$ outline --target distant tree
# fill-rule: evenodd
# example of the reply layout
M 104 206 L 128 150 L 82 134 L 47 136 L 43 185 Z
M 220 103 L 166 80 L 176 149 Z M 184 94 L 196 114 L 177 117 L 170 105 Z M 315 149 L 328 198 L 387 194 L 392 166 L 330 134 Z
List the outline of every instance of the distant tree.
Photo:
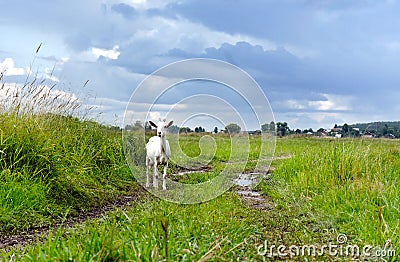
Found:
M 175 134 L 179 133 L 180 128 L 176 125 L 173 125 L 169 127 L 168 130 L 169 132 Z
M 225 128 L 226 132 L 233 133 L 239 133 L 241 131 L 241 127 L 238 125 L 234 123 L 232 123 L 228 124 Z
M 179 129 L 179 133 L 187 133 L 194 132 L 188 127 L 182 127 Z
M 350 127 L 350 133 L 349 131 L 350 136 L 355 137 L 359 137 L 360 135 L 360 131 L 356 129 Z
M 295 131 L 296 134 L 301 134 L 303 132 L 301 130 L 297 128 Z
M 137 120 L 134 125 L 131 125 L 127 124 L 124 129 L 126 130 L 130 130 L 135 131 L 140 130 L 144 128 L 141 121 L 139 120 Z
M 307 129 L 305 129 L 301 132 L 305 134 L 308 133 L 314 133 L 313 129 L 311 128 Z
M 137 120 L 134 125 L 132 129 L 133 130 L 135 131 L 140 130 L 144 128 L 141 121 L 139 120 Z
M 287 123 L 285 122 L 281 123 L 283 122 L 279 122 L 275 124 L 277 125 L 276 126 L 277 134 L 281 136 L 285 136 L 288 131 L 290 131 L 290 130 Z
M 265 123 L 266 124 L 262 124 L 261 127 L 262 132 L 266 132 L 269 131 L 269 124 Z
M 128 124 L 124 126 L 126 127 L 124 129 L 128 131 L 133 129 L 133 126 Z
M 269 124 L 267 123 L 266 123 L 262 125 L 261 126 L 261 131 L 264 132 L 274 132 L 276 127 L 275 128 L 275 124 L 272 120 Z
M 203 127 L 199 126 L 200 127 L 195 127 L 195 130 L 193 130 L 197 133 L 201 133 L 206 131 L 205 130 Z
M 350 131 L 349 127 L 347 123 L 345 123 L 342 128 L 343 133 L 345 133 L 345 134 L 349 132 Z
M 386 135 L 389 134 L 389 129 L 387 124 L 386 124 L 381 128 L 381 132 L 384 137 Z
M 218 127 L 214 127 L 214 133 L 217 134 L 218 132 Z
M 145 130 L 148 131 L 152 130 L 152 127 L 148 121 L 145 123 Z
M 274 121 L 271 121 L 269 127 L 270 128 L 269 131 L 274 132 L 276 132 L 276 125 Z

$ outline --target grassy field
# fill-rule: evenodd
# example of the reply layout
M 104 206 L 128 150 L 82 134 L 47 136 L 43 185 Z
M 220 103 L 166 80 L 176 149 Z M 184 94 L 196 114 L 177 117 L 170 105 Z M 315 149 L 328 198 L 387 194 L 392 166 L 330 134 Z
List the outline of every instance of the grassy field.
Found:
M 0 258 L 9 259 L 44 261 L 50 260 L 73 261 L 101 261 L 132 260 L 149 261 L 172 260 L 192 261 L 221 260 L 259 260 L 285 257 L 260 252 L 267 245 L 320 245 L 336 243 L 338 234 L 347 234 L 347 244 L 395 250 L 397 255 L 385 258 L 395 261 L 400 252 L 399 206 L 400 144 L 397 140 L 326 139 L 300 138 L 278 138 L 275 156 L 292 156 L 288 158 L 274 160 L 272 164 L 276 168 L 271 176 L 257 187 L 272 208 L 265 210 L 257 210 L 247 206 L 234 189 L 208 202 L 194 205 L 181 205 L 165 202 L 145 193 L 138 202 L 105 214 L 101 219 L 92 220 L 70 227 L 58 229 L 49 235 L 41 237 L 41 242 L 26 247 L 0 251 Z M 88 121 L 80 121 L 71 117 L 37 116 L 24 119 L 11 115 L 2 115 L 1 127 L 2 171 L 0 183 L 1 232 L 6 235 L 21 232 L 29 228 L 51 223 L 59 218 L 98 206 L 108 200 L 135 190 L 138 186 L 125 161 L 119 132 Z M 179 177 L 179 181 L 185 183 L 199 183 L 216 176 L 229 159 L 230 145 L 228 136 L 215 136 L 216 151 L 208 165 L 210 170 Z M 194 157 L 201 155 L 200 136 L 181 136 L 180 144 L 184 152 Z M 260 155 L 260 138 L 250 137 L 250 157 L 244 171 L 251 171 L 254 167 L 254 162 Z M 330 256 L 326 253 L 319 258 L 326 260 L 347 260 L 351 257 Z M 176 164 L 170 163 L 169 173 L 181 171 Z M 140 151 L 135 157 L 139 162 L 143 157 Z M 293 260 L 300 260 L 304 257 L 294 257 Z
M 381 139 L 373 140 L 349 139 L 344 140 L 304 139 L 290 139 L 284 143 L 289 150 L 294 153 L 294 157 L 287 160 L 277 168 L 274 178 L 285 183 L 294 196 L 313 206 L 317 212 L 322 213 L 331 218 L 334 223 L 341 232 L 345 232 L 355 240 L 371 244 L 378 245 L 390 240 L 395 246 L 399 246 L 400 242 L 399 228 L 400 224 L 400 200 L 399 196 L 400 174 L 400 143 L 396 140 L 385 140 Z

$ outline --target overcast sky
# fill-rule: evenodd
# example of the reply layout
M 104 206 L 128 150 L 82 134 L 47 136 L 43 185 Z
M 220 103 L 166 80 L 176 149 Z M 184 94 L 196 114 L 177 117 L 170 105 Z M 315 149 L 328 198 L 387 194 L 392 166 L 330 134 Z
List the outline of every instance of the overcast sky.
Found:
M 226 61 L 242 69 L 255 79 L 267 97 L 274 113 L 276 121 L 286 121 L 291 128 L 329 128 L 336 124 L 374 121 L 399 120 L 400 106 L 400 1 L 340 0 L 275 0 L 237 0 L 233 1 L 199 0 L 130 0 L 76 1 L 44 0 L 40 1 L 0 0 L 0 70 L 7 68 L 5 81 L 12 83 L 22 81 L 28 72 L 39 44 L 43 43 L 33 66 L 42 76 L 58 83 L 57 87 L 66 89 L 79 97 L 96 97 L 96 100 L 86 98 L 85 103 L 97 104 L 102 113 L 101 121 L 121 124 L 125 107 L 137 85 L 155 70 L 172 62 L 193 58 L 211 58 Z M 229 92 L 221 92 L 220 98 L 228 100 Z M 208 110 L 216 104 L 209 103 Z M 170 103 L 166 97 L 162 103 Z M 176 88 L 175 93 L 185 89 Z M 54 66 L 54 74 L 49 75 Z

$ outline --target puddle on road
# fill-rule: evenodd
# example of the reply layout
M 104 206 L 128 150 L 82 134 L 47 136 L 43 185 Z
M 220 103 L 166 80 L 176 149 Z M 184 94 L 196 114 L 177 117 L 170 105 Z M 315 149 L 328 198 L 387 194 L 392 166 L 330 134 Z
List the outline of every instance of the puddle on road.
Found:
M 237 190 L 237 194 L 238 194 L 244 197 L 259 197 L 261 194 L 260 193 L 256 191 L 242 190 Z
M 273 208 L 272 204 L 267 202 L 261 195 L 261 194 L 252 188 L 263 178 L 267 177 L 267 173 L 257 172 L 252 173 L 244 173 L 240 174 L 238 178 L 234 179 L 234 184 L 237 185 L 236 192 L 239 196 L 241 196 L 245 204 L 253 208 L 263 210 L 267 210 Z
M 236 192 L 242 199 L 244 203 L 252 208 L 262 210 L 268 210 L 274 207 L 272 203 L 267 202 L 265 198 L 260 193 L 253 189 L 261 180 L 267 178 L 274 169 L 273 167 L 268 167 L 270 168 L 262 172 L 258 172 L 244 173 L 238 175 L 238 177 L 233 180 L 233 184 L 236 185 Z M 177 176 L 188 175 L 198 173 L 202 173 L 208 170 L 199 170 L 189 170 L 180 172 L 172 175 Z
M 263 173 L 258 172 L 254 172 L 252 173 L 243 173 L 238 176 L 239 177 L 233 180 L 234 184 L 239 186 L 240 187 L 250 187 L 257 182 L 260 178 L 264 178 L 266 175 Z

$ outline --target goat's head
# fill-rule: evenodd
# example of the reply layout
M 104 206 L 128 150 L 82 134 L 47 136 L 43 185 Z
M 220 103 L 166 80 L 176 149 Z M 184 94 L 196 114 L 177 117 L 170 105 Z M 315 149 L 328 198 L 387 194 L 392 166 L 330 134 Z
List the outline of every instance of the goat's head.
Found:
M 159 121 L 157 124 L 153 123 L 155 122 L 149 121 L 150 125 L 156 128 L 157 128 L 157 136 L 162 137 L 164 137 L 166 133 L 166 129 L 170 127 L 173 123 L 173 121 L 170 121 L 167 125 L 166 123 L 166 119 L 161 120 L 160 118 Z

